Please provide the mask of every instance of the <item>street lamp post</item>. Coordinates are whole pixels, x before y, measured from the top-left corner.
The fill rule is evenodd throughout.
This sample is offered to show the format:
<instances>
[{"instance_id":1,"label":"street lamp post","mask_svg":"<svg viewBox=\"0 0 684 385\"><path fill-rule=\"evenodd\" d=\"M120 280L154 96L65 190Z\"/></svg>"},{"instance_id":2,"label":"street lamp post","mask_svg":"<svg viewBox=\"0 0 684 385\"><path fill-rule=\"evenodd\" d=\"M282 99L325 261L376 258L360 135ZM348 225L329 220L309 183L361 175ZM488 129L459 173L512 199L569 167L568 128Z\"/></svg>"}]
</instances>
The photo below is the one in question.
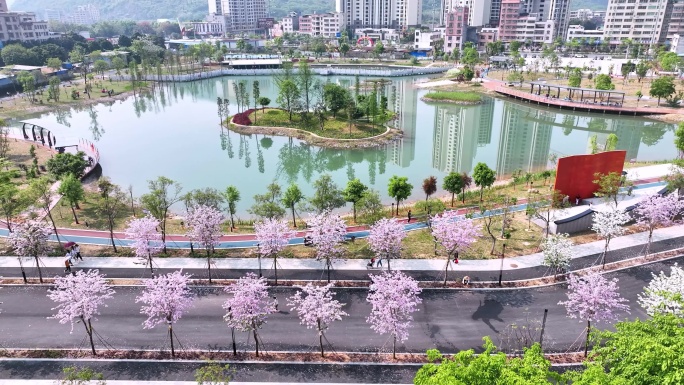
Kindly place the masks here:
<instances>
[{"instance_id":1,"label":"street lamp post","mask_svg":"<svg viewBox=\"0 0 684 385\"><path fill-rule=\"evenodd\" d=\"M502 286L502 280L503 266L505 254L506 245L504 242L502 249L501 260L499 277L498 281L498 285L501 286Z\"/></svg>"}]
</instances>

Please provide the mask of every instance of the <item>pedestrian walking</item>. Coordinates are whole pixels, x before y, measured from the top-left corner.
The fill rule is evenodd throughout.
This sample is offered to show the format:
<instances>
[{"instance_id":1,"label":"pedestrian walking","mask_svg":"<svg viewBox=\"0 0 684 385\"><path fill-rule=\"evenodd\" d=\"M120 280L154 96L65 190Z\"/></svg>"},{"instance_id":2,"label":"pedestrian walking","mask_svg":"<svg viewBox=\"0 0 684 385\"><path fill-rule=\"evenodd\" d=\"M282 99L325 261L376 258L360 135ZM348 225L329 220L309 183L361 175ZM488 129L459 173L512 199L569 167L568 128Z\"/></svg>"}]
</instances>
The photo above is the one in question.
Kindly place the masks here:
<instances>
[{"instance_id":1,"label":"pedestrian walking","mask_svg":"<svg viewBox=\"0 0 684 385\"><path fill-rule=\"evenodd\" d=\"M378 258L376 267L380 267L378 268L382 267L382 259L380 258Z\"/></svg>"},{"instance_id":2,"label":"pedestrian walking","mask_svg":"<svg viewBox=\"0 0 684 385\"><path fill-rule=\"evenodd\" d=\"M410 222L412 218L412 214L411 210L408 210L407 217L408 218L407 223L411 223Z\"/></svg>"},{"instance_id":3,"label":"pedestrian walking","mask_svg":"<svg viewBox=\"0 0 684 385\"><path fill-rule=\"evenodd\" d=\"M372 268L373 267L375 262L375 258L371 258L370 261L367 266Z\"/></svg>"},{"instance_id":4,"label":"pedestrian walking","mask_svg":"<svg viewBox=\"0 0 684 385\"><path fill-rule=\"evenodd\" d=\"M273 296L274 303L275 307L275 311L277 312L279 311L278 308L278 300L276 296Z\"/></svg>"},{"instance_id":5,"label":"pedestrian walking","mask_svg":"<svg viewBox=\"0 0 684 385\"><path fill-rule=\"evenodd\" d=\"M79 259L77 260L83 261L82 254L81 256L80 250L80 246L77 244L76 243L73 247L74 259Z\"/></svg>"},{"instance_id":6,"label":"pedestrian walking","mask_svg":"<svg viewBox=\"0 0 684 385\"><path fill-rule=\"evenodd\" d=\"M67 273L71 273L71 255L67 253L64 260L65 266L64 272Z\"/></svg>"}]
</instances>

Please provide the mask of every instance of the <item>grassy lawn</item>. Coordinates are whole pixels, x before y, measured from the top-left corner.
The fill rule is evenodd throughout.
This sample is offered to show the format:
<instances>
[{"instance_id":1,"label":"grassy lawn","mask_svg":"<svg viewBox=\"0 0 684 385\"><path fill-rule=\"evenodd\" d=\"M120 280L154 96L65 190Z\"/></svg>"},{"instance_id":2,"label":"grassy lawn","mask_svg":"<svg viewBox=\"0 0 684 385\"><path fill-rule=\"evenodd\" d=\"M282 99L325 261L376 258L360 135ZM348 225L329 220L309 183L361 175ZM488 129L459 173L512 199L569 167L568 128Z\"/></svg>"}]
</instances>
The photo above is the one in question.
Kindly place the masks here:
<instances>
[{"instance_id":1,"label":"grassy lawn","mask_svg":"<svg viewBox=\"0 0 684 385\"><path fill-rule=\"evenodd\" d=\"M443 91L439 91L435 92L431 92L425 95L426 98L443 101L471 102L473 103L481 101L481 96L479 93L467 91L453 91L449 92Z\"/></svg>"},{"instance_id":2,"label":"grassy lawn","mask_svg":"<svg viewBox=\"0 0 684 385\"><path fill-rule=\"evenodd\" d=\"M354 121L350 128L345 114L338 114L337 118L329 114L325 119L323 128L322 130L318 119L314 118L308 126L304 125L299 114L293 113L291 121L287 111L276 109L267 109L263 111L259 110L254 112L249 116L254 125L279 127L296 128L304 130L323 137L338 139L361 139L381 134L385 132L383 123L391 119L392 115L379 118L375 125L370 124L370 122Z\"/></svg>"}]
</instances>

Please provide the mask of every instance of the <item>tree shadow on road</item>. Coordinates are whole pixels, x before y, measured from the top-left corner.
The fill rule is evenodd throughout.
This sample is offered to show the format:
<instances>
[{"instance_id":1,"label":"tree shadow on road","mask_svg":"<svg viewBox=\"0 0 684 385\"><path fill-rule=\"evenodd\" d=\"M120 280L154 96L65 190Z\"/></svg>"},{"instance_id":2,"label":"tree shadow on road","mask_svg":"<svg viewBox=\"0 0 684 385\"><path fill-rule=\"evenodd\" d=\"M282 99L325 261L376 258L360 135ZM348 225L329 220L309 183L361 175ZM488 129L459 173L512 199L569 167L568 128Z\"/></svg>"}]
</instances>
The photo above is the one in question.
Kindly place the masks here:
<instances>
[{"instance_id":1,"label":"tree shadow on road","mask_svg":"<svg viewBox=\"0 0 684 385\"><path fill-rule=\"evenodd\" d=\"M505 322L498 316L503 310L501 303L493 299L489 299L485 298L484 302L480 302L480 304L476 310L471 316L473 320L482 320L490 329L496 333L500 333L492 324L492 320L495 320L501 323Z\"/></svg>"}]
</instances>

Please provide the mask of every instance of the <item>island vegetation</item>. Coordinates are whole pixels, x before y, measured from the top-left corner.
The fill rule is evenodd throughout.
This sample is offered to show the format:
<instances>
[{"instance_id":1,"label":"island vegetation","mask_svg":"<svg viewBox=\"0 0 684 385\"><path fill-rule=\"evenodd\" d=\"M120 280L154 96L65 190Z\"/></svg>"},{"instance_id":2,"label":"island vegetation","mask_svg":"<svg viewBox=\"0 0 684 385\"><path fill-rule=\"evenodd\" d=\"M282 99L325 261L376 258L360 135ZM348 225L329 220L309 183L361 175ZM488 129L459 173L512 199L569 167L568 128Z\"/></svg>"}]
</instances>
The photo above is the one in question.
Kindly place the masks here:
<instances>
[{"instance_id":1,"label":"island vegetation","mask_svg":"<svg viewBox=\"0 0 684 385\"><path fill-rule=\"evenodd\" d=\"M422 99L423 101L432 102L445 102L459 104L478 104L482 101L482 97L480 93L469 91L436 91L426 94Z\"/></svg>"}]
</instances>

